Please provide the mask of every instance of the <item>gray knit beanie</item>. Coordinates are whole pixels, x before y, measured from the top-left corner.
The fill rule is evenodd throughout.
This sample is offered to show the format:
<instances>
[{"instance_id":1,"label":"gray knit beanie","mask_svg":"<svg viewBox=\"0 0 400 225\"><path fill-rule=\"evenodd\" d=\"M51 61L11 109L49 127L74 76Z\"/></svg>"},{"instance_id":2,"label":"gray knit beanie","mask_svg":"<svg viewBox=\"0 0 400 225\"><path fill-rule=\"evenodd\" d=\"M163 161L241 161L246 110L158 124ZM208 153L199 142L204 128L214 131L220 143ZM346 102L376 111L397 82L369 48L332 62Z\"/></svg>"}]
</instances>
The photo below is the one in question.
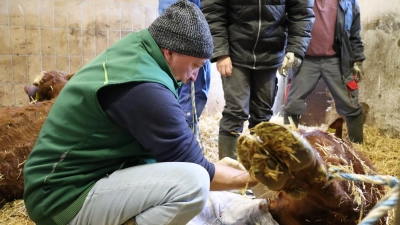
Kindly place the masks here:
<instances>
[{"instance_id":1,"label":"gray knit beanie","mask_svg":"<svg viewBox=\"0 0 400 225\"><path fill-rule=\"evenodd\" d=\"M207 21L198 6L186 0L178 0L177 2L169 6L161 16L160 16L149 26L148 31L160 48L163 48L182 54L200 58L210 58L213 52L213 41Z\"/></svg>"}]
</instances>

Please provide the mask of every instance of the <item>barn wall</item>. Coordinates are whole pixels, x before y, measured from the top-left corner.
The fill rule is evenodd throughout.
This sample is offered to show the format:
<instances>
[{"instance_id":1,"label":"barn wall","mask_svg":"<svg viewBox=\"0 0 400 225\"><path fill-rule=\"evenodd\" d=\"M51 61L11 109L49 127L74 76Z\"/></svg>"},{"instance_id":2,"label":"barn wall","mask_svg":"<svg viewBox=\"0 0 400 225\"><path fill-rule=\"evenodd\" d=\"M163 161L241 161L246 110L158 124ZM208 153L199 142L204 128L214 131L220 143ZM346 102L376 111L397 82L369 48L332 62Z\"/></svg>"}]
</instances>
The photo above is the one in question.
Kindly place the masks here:
<instances>
[{"instance_id":1,"label":"barn wall","mask_svg":"<svg viewBox=\"0 0 400 225\"><path fill-rule=\"evenodd\" d=\"M158 15L158 0L45 0L0 0L0 106L19 106L27 103L27 98L23 90L24 85L31 84L36 75L45 70L62 70L73 74L89 61L102 52L116 41L130 32L146 28Z\"/></svg>"},{"instance_id":2,"label":"barn wall","mask_svg":"<svg viewBox=\"0 0 400 225\"><path fill-rule=\"evenodd\" d=\"M365 50L367 59L364 63L366 72L364 81L360 84L360 92L361 100L368 104L370 108L366 123L377 127L389 135L399 136L400 130L400 34L400 1L396 0L379 1L373 0L361 0L360 5L362 16L362 36L365 43Z\"/></svg>"}]
</instances>

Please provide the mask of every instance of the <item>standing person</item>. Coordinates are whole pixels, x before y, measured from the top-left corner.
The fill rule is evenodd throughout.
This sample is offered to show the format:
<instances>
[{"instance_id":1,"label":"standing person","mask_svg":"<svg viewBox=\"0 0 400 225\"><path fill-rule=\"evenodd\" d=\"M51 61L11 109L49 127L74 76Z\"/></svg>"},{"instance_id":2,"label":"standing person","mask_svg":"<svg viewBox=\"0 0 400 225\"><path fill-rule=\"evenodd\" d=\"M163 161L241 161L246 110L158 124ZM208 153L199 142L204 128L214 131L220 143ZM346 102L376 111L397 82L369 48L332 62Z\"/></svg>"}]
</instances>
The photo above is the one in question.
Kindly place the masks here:
<instances>
[{"instance_id":1,"label":"standing person","mask_svg":"<svg viewBox=\"0 0 400 225\"><path fill-rule=\"evenodd\" d=\"M209 60L207 60L206 64L200 69L196 80L194 81L195 101L196 115L194 115L192 104L192 100L191 95L192 90L191 86L192 82L190 80L187 84L183 84L178 90L179 101L182 107L185 114L186 120L193 131L196 131L197 127L197 123L202 113L207 102L210 85L211 75L211 64ZM162 15L167 7L176 2L178 0L159 0L159 15ZM200 0L188 0L195 4L200 8L201 8Z\"/></svg>"},{"instance_id":2,"label":"standing person","mask_svg":"<svg viewBox=\"0 0 400 225\"><path fill-rule=\"evenodd\" d=\"M358 85L357 83L363 74L362 62L365 58L363 43L360 34L361 27L360 22L360 11L359 6L356 0L316 0L313 9L316 17L314 27L312 31L312 39L301 67L293 69L293 77L290 82L288 88L288 94L284 108L284 123L289 124L288 117L291 116L296 126L298 126L299 118L306 110L306 97L313 91L322 76L334 100L338 114L345 117L349 137L352 142L363 143L363 131L362 108L358 101Z\"/></svg>"},{"instance_id":3,"label":"standing person","mask_svg":"<svg viewBox=\"0 0 400 225\"><path fill-rule=\"evenodd\" d=\"M171 6L146 29L128 35L117 42L78 71L63 89L57 98L42 128L36 143L24 166L24 200L29 217L38 225L57 224L61 225L88 224L104 225L121 224L133 217L138 225L185 224L201 211L205 204L210 190L223 190L244 188L248 182L251 187L257 182L246 172L233 168L238 163L230 164L231 160L222 160L218 163L211 163L205 159L194 135L186 124L184 115L177 99L177 90L182 82L194 81L200 69L211 55L213 47L212 38L205 18L197 6L185 0L180 0Z\"/></svg>"},{"instance_id":4,"label":"standing person","mask_svg":"<svg viewBox=\"0 0 400 225\"><path fill-rule=\"evenodd\" d=\"M214 44L214 49L210 62L217 62L217 69L221 74L224 96L226 102L220 122L218 143L220 159L226 156L235 158L237 136L243 131L244 121L249 120L249 129L264 121L269 121L273 114L272 108L277 90L277 80L276 76L277 68L281 67L284 56L290 58L290 62L286 60L285 63L293 64L303 58L311 38L310 33L313 24L314 16L312 9L314 0L296 0L274 1L251 0L243 1L211 0L202 0L202 10L209 24Z\"/></svg>"}]
</instances>

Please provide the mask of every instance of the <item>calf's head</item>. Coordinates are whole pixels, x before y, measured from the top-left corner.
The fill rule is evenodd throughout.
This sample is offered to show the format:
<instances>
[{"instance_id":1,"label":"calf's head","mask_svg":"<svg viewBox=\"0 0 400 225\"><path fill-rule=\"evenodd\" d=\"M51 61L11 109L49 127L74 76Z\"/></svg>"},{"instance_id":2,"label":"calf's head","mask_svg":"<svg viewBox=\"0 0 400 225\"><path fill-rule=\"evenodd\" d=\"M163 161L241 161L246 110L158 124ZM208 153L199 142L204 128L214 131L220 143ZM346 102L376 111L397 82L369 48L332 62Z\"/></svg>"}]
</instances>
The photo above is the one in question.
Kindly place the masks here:
<instances>
[{"instance_id":1,"label":"calf's head","mask_svg":"<svg viewBox=\"0 0 400 225\"><path fill-rule=\"evenodd\" d=\"M33 86L24 86L24 90L28 96L29 101L39 101L50 100L56 98L70 78L71 79L74 74L67 74L63 72L57 71L46 71L41 74L35 78Z\"/></svg>"}]
</instances>

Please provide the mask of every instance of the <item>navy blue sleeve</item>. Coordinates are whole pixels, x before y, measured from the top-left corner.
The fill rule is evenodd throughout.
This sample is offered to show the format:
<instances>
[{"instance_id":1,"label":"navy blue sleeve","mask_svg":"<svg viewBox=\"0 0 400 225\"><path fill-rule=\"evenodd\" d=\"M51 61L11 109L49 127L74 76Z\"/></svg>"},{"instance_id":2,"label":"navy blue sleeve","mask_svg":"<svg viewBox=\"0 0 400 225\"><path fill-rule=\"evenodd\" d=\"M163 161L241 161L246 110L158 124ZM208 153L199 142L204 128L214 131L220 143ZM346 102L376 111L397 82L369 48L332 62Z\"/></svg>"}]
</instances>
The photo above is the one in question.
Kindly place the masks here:
<instances>
[{"instance_id":1,"label":"navy blue sleeve","mask_svg":"<svg viewBox=\"0 0 400 225\"><path fill-rule=\"evenodd\" d=\"M203 154L194 134L189 128L180 104L171 91L161 84L153 83L127 83L129 84L116 85L105 87L99 91L98 98L101 105L106 114L109 118L123 129L129 132L141 143L143 147L151 151L155 158L159 162L190 162L198 164L204 167L208 172L212 181L215 172L215 168L213 164L207 161Z\"/></svg>"},{"instance_id":2,"label":"navy blue sleeve","mask_svg":"<svg viewBox=\"0 0 400 225\"><path fill-rule=\"evenodd\" d=\"M166 8L173 4L177 2L177 0L159 0L158 3L159 1L159 6L158 11L160 16L161 15L165 12ZM200 9L201 6L201 4L200 0L188 0L188 1L193 3L197 5Z\"/></svg>"}]
</instances>

